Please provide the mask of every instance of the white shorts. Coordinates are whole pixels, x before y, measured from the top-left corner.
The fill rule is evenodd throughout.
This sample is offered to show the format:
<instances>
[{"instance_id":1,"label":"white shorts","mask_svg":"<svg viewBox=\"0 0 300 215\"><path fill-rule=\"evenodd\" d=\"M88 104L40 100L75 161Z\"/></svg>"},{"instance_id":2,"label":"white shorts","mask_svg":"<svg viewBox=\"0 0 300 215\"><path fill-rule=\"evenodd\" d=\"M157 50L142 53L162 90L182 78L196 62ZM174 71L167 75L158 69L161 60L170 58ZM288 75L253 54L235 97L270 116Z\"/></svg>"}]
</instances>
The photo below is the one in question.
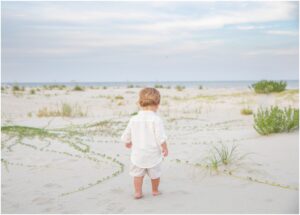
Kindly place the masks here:
<instances>
[{"instance_id":1,"label":"white shorts","mask_svg":"<svg viewBox=\"0 0 300 215\"><path fill-rule=\"evenodd\" d=\"M161 174L161 166L162 162L161 162L155 166L151 168L142 168L138 167L135 165L131 163L130 168L129 174L134 177L140 177L145 175L146 173L151 179L155 179L160 178Z\"/></svg>"}]
</instances>

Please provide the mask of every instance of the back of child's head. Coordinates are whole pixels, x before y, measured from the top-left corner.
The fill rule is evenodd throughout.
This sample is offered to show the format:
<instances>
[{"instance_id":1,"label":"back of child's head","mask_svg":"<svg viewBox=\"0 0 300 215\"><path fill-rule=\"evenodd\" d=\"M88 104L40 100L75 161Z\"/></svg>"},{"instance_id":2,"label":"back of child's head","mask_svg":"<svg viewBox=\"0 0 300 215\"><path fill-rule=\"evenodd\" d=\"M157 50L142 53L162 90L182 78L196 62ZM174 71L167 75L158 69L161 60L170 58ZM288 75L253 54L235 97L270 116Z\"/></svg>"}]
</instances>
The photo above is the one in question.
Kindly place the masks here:
<instances>
[{"instance_id":1,"label":"back of child's head","mask_svg":"<svg viewBox=\"0 0 300 215\"><path fill-rule=\"evenodd\" d=\"M156 106L160 104L160 94L158 90L154 88L152 88L148 87L150 88L145 88L140 91L139 96L139 103L141 107L154 106Z\"/></svg>"}]
</instances>

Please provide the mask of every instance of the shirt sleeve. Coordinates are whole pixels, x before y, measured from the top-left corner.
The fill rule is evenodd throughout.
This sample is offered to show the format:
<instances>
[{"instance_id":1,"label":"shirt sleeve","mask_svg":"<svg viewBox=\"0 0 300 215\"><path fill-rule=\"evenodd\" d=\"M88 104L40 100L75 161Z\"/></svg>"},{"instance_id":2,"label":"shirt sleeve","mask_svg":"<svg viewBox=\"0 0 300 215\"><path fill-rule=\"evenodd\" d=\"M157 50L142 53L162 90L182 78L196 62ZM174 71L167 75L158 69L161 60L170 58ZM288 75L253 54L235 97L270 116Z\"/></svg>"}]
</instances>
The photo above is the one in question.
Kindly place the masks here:
<instances>
[{"instance_id":1,"label":"shirt sleeve","mask_svg":"<svg viewBox=\"0 0 300 215\"><path fill-rule=\"evenodd\" d=\"M167 135L166 135L163 123L164 122L160 119L162 118L157 118L159 119L155 121L155 133L156 139L159 144L161 144L167 141Z\"/></svg>"},{"instance_id":2,"label":"shirt sleeve","mask_svg":"<svg viewBox=\"0 0 300 215\"><path fill-rule=\"evenodd\" d=\"M131 120L130 120L121 137L121 142L126 143L132 142L131 141Z\"/></svg>"}]
</instances>

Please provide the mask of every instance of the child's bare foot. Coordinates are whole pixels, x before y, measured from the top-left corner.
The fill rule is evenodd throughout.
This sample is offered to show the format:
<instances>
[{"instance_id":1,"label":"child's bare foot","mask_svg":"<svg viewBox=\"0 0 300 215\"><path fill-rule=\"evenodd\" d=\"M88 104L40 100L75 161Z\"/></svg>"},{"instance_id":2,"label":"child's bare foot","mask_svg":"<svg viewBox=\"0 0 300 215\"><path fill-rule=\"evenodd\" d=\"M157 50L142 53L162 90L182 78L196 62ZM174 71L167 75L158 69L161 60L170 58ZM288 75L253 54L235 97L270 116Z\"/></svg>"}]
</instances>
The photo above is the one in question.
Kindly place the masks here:
<instances>
[{"instance_id":1,"label":"child's bare foot","mask_svg":"<svg viewBox=\"0 0 300 215\"><path fill-rule=\"evenodd\" d=\"M143 197L143 194L141 193L135 193L134 197L135 199L139 199Z\"/></svg>"},{"instance_id":2,"label":"child's bare foot","mask_svg":"<svg viewBox=\"0 0 300 215\"><path fill-rule=\"evenodd\" d=\"M155 196L157 196L161 194L161 192L159 191L152 191L152 195Z\"/></svg>"}]
</instances>

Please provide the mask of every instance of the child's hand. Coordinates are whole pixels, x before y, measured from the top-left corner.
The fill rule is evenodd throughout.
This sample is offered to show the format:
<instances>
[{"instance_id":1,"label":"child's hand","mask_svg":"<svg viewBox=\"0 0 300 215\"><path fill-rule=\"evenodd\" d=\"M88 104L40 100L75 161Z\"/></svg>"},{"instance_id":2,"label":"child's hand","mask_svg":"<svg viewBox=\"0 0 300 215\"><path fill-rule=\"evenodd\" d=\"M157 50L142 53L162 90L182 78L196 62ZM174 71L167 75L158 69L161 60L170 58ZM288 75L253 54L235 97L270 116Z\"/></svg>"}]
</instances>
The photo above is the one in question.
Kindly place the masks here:
<instances>
[{"instance_id":1,"label":"child's hand","mask_svg":"<svg viewBox=\"0 0 300 215\"><path fill-rule=\"evenodd\" d=\"M132 147L132 143L130 142L125 144L126 148L130 148L129 149Z\"/></svg>"},{"instance_id":2,"label":"child's hand","mask_svg":"<svg viewBox=\"0 0 300 215\"><path fill-rule=\"evenodd\" d=\"M162 153L164 157L168 156L168 150L167 145L168 144L164 143L162 144L161 145L162 149Z\"/></svg>"},{"instance_id":3,"label":"child's hand","mask_svg":"<svg viewBox=\"0 0 300 215\"><path fill-rule=\"evenodd\" d=\"M167 148L163 148L162 151L162 153L164 157L168 156L168 149Z\"/></svg>"}]
</instances>

